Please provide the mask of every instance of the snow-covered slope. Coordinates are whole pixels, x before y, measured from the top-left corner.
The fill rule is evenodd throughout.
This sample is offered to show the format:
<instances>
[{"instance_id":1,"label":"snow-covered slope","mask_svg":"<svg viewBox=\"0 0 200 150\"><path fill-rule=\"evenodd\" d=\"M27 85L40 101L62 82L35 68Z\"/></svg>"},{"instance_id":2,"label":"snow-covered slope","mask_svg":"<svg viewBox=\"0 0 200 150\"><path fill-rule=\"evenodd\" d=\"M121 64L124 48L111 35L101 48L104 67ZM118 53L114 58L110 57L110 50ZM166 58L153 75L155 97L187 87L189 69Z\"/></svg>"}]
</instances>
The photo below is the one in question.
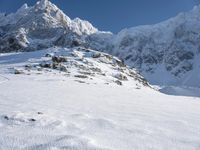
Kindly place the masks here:
<instances>
[{"instance_id":1,"label":"snow-covered slope","mask_svg":"<svg viewBox=\"0 0 200 150\"><path fill-rule=\"evenodd\" d=\"M123 30L117 34L114 38L113 43L111 47L108 52L113 54L124 60L127 64L140 70L143 75L153 84L164 85L168 85L189 86L200 87L200 31L200 6L195 6L193 10L185 13L181 13L177 16L161 23L154 25L141 26Z\"/></svg>"},{"instance_id":2,"label":"snow-covered slope","mask_svg":"<svg viewBox=\"0 0 200 150\"><path fill-rule=\"evenodd\" d=\"M108 85L112 84L120 86L128 86L139 89L145 87L150 87L148 83L136 70L130 69L125 65L119 59L107 54L92 50L79 47L70 49L66 48L52 48L45 50L37 51L33 52L13 53L3 54L0 58L0 64L3 69L3 72L14 74L32 75L33 74L38 75L43 74L59 76L62 78L71 78L77 82L82 83L89 84L91 83L96 84L100 83Z\"/></svg>"},{"instance_id":3,"label":"snow-covered slope","mask_svg":"<svg viewBox=\"0 0 200 150\"><path fill-rule=\"evenodd\" d=\"M130 70L121 63L118 59L106 54L82 48L66 49L68 48L51 48L46 50L31 52L0 54L0 149L5 150L92 150L152 150L199 150L200 132L200 98L195 98L170 96L162 94L144 85L143 79L139 77L133 69L130 75ZM122 81L122 86L118 84Z\"/></svg>"},{"instance_id":4,"label":"snow-covered slope","mask_svg":"<svg viewBox=\"0 0 200 150\"><path fill-rule=\"evenodd\" d=\"M198 98L200 91L197 87L199 83L199 72L198 27L192 24L198 25L198 14L200 9L196 8L192 11L184 15L180 15L163 23L153 26L147 26L124 30L117 35L107 32L100 32L88 22L78 19L72 20L48 0L42 0L32 7L25 5L14 14L0 14L0 150L151 150L200 150L200 130L200 99ZM144 78L135 69L131 69L116 57L99 51L105 51L120 57L129 65L138 69L153 83L165 84L187 85L183 87L165 87L160 91L164 93L197 97L172 96L166 95L152 88ZM188 86L196 86L188 89ZM174 71L181 69L178 73Z\"/></svg>"}]
</instances>

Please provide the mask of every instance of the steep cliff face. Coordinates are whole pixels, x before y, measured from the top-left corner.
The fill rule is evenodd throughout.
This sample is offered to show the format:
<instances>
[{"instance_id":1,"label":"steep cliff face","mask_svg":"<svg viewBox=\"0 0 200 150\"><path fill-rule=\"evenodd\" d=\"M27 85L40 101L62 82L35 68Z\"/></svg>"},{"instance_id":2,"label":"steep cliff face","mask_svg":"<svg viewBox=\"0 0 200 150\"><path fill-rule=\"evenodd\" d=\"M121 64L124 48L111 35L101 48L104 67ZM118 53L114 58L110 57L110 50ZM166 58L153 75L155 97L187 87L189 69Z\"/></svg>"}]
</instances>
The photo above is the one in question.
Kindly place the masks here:
<instances>
[{"instance_id":1,"label":"steep cliff face","mask_svg":"<svg viewBox=\"0 0 200 150\"><path fill-rule=\"evenodd\" d=\"M123 30L113 37L111 48L109 52L117 56L125 61L129 66L134 67L141 71L142 74L154 84L164 84L183 85L200 86L200 64L198 60L200 59L200 6L196 6L194 9L186 13L182 13L177 16L166 21L155 25L143 26L127 29Z\"/></svg>"}]
</instances>

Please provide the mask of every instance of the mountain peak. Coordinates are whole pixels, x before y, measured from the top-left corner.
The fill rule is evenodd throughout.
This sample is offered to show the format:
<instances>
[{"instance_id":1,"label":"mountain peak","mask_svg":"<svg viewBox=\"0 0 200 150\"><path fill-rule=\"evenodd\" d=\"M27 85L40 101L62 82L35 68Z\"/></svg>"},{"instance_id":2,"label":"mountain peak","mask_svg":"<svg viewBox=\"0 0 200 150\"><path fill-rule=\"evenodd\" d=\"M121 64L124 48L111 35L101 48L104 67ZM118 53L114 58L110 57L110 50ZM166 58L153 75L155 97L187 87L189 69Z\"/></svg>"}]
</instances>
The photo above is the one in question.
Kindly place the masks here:
<instances>
[{"instance_id":1,"label":"mountain peak","mask_svg":"<svg viewBox=\"0 0 200 150\"><path fill-rule=\"evenodd\" d=\"M49 5L50 1L48 0L41 0L37 2L36 5L38 9L43 9L41 10L45 9L47 9L45 8Z\"/></svg>"},{"instance_id":2,"label":"mountain peak","mask_svg":"<svg viewBox=\"0 0 200 150\"><path fill-rule=\"evenodd\" d=\"M77 41L84 41L87 36L99 32L96 28L92 26L92 24L87 21L79 19L71 19L61 10L54 4L47 0L40 0L33 6L29 7L25 3L17 12L8 15L0 14L0 35L4 35L4 37L0 38L0 51L12 51L28 49L31 50L42 49L47 47L51 47L53 45L59 46L70 45L74 42L74 38ZM14 42L5 42L9 40L7 39L12 39ZM6 27L6 31L1 29L5 29ZM15 46L10 46L13 45Z\"/></svg>"},{"instance_id":3,"label":"mountain peak","mask_svg":"<svg viewBox=\"0 0 200 150\"><path fill-rule=\"evenodd\" d=\"M22 5L17 11L18 12L22 12L27 9L29 8L27 4L26 3Z\"/></svg>"},{"instance_id":4,"label":"mountain peak","mask_svg":"<svg viewBox=\"0 0 200 150\"><path fill-rule=\"evenodd\" d=\"M199 5L195 5L193 8L193 11L198 11L196 10L200 11L200 3Z\"/></svg>"}]
</instances>

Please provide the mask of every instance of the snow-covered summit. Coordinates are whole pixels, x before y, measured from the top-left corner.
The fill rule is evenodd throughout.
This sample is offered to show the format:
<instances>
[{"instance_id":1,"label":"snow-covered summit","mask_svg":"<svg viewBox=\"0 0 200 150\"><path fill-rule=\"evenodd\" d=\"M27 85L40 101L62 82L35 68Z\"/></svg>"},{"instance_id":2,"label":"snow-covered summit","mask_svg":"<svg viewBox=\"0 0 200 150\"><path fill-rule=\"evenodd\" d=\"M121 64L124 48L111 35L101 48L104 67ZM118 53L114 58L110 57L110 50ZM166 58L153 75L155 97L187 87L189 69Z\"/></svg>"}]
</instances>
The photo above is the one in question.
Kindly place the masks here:
<instances>
[{"instance_id":1,"label":"snow-covered summit","mask_svg":"<svg viewBox=\"0 0 200 150\"><path fill-rule=\"evenodd\" d=\"M63 13L58 7L47 0L42 0L37 2L33 7L29 7L25 3L16 13L8 14L9 15L1 14L0 17L0 41L1 45L0 50L2 52L7 52L11 51L24 50L28 51L32 50L41 49L55 45L59 44L63 46L72 44L74 39L80 40L89 35L98 32L96 28L92 26L92 24L87 21L82 20L77 18L73 20ZM23 30L24 32L19 32Z\"/></svg>"},{"instance_id":2,"label":"snow-covered summit","mask_svg":"<svg viewBox=\"0 0 200 150\"><path fill-rule=\"evenodd\" d=\"M45 19L46 22L49 22L49 26L53 24L53 23L58 25L65 26L66 24L66 28L68 28L80 34L91 34L96 32L99 31L88 22L80 19L75 18L77 19L72 20L66 15L64 14L62 10L61 10L55 5L48 0L40 0L42 1L38 1L34 6L30 7L29 8L27 4L25 4L19 9L18 9L16 13L8 14L9 15L1 14L1 15L0 19L3 21L0 22L0 26L3 26L11 24L23 25L24 22L20 24L18 22L25 19L25 18L29 18L31 23L34 21L36 22L40 17L44 17L42 18ZM33 16L35 20L32 20Z\"/></svg>"},{"instance_id":3,"label":"snow-covered summit","mask_svg":"<svg viewBox=\"0 0 200 150\"><path fill-rule=\"evenodd\" d=\"M42 10L46 9L47 6L48 8L48 5L51 5L49 0L41 0L37 2L36 6L37 8Z\"/></svg>"}]
</instances>

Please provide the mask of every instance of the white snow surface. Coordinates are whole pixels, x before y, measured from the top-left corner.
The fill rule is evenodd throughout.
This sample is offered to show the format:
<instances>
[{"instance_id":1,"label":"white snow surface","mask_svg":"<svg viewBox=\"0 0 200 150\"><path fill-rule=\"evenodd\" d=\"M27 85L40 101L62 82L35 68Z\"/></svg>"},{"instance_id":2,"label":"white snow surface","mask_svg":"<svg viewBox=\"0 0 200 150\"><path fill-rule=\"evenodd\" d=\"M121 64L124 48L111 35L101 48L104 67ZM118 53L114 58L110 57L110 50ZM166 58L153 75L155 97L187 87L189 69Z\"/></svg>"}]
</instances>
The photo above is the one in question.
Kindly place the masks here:
<instances>
[{"instance_id":1,"label":"white snow surface","mask_svg":"<svg viewBox=\"0 0 200 150\"><path fill-rule=\"evenodd\" d=\"M200 150L200 112L199 65L199 22L200 6L196 6L192 11L180 14L176 17L155 25L125 29L115 36L109 32L100 32L88 22L77 18L72 20L48 0L41 0L31 7L24 5L15 13L7 15L0 13L0 26L15 26L19 29L16 39L22 39L21 44L25 48L27 44L44 43L45 47L50 47L51 40L60 36L63 31L58 29L65 26L70 32L69 37L73 38L73 31L79 36L86 36L91 47L113 54L122 58L127 58L126 63L133 67L138 66L132 57L140 55L149 61L142 63L141 69L143 74L150 82L158 85L158 90L151 88L137 72L123 65L121 61L111 55L79 47L71 49L65 48L52 48L40 51L19 53L0 53L0 149L5 150ZM173 61L178 61L177 65L173 66L170 73L165 67ZM163 53L163 49L172 42L171 47L165 51L161 61L159 55ZM58 64L53 62L53 58L63 60ZM176 71L180 71L181 75L174 77ZM143 53L135 51L140 49L143 45ZM152 57L157 59L147 59L146 55ZM32 36L18 36L28 34ZM54 36L55 30L59 32ZM153 73L148 70L153 68ZM189 52L194 54L193 58ZM156 65L152 60L158 62ZM0 29L0 34L4 32Z\"/></svg>"},{"instance_id":2,"label":"white snow surface","mask_svg":"<svg viewBox=\"0 0 200 150\"><path fill-rule=\"evenodd\" d=\"M126 81L132 83L121 86L114 84L104 84L104 82L99 82L99 77L85 83L76 82L73 76L68 77L57 71L50 72L44 69L41 73L30 70L29 74L12 74L13 67L19 69L26 65L35 64L49 58L43 57L47 52L50 56L54 52L64 55L63 50L57 49L47 49L49 50L26 53L12 53L0 55L0 149L5 150L137 150L199 150L200 148L200 99L191 97L178 97L165 95L149 87L142 87L139 89L131 85L136 82ZM104 69L108 65L102 64ZM84 55L77 52L80 57ZM111 71L110 69L105 69Z\"/></svg>"}]
</instances>

